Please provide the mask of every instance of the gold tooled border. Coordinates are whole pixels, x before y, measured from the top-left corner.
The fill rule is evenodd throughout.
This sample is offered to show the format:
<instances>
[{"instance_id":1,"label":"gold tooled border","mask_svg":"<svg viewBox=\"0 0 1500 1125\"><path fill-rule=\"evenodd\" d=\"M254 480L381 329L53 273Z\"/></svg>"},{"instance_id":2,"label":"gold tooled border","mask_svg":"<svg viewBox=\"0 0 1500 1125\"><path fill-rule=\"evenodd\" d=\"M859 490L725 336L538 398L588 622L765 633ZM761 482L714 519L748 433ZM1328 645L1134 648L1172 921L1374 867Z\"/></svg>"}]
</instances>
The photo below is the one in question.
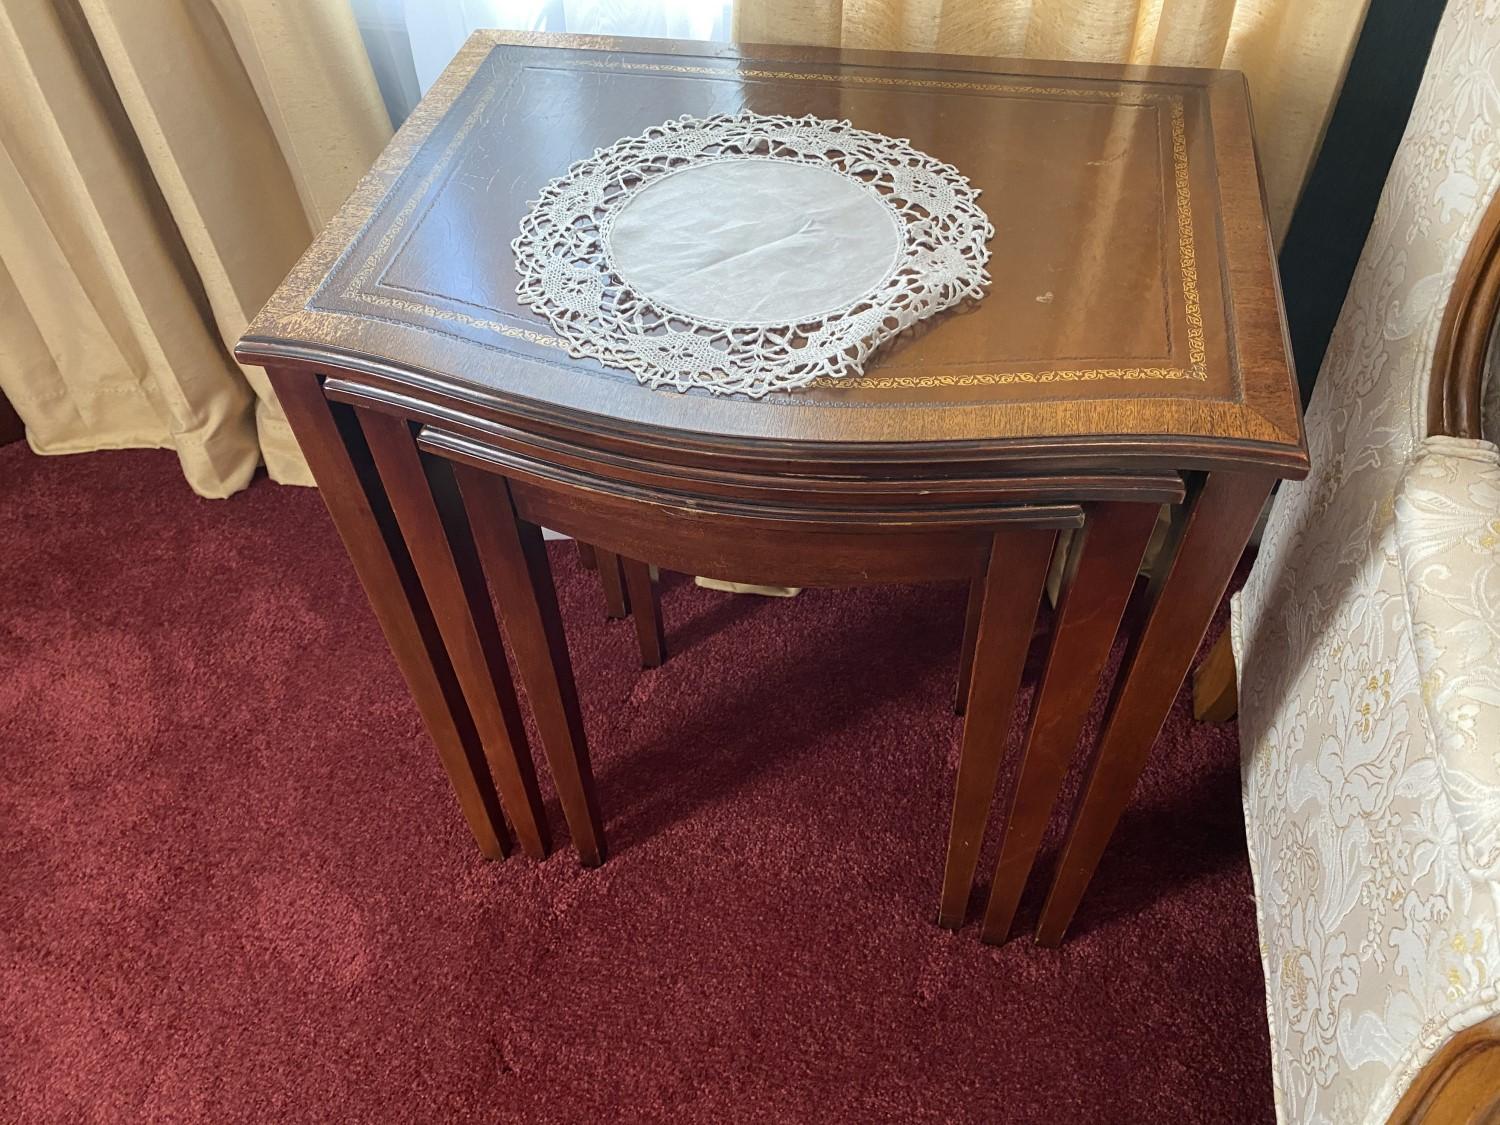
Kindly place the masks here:
<instances>
[{"instance_id":1,"label":"gold tooled border","mask_svg":"<svg viewBox=\"0 0 1500 1125\"><path fill-rule=\"evenodd\" d=\"M829 81L878 86L985 91L1077 97L1140 98L1169 105L1180 275L1185 309L1189 363L1186 368L1172 366L1066 369L904 376L859 375L857 385L870 389L989 386L1070 382L1158 380L1207 380L1206 350L1198 284L1188 162L1184 102L1182 96L1135 90L1128 91L879 76L615 61L578 60L575 66L603 70L718 75L728 72L740 77L801 81ZM363 289L437 179L447 172L452 159L502 87L497 83L484 92L430 171L410 194L383 235L345 287L342 296L352 302L460 323L539 346L568 351L566 342L557 336ZM838 387L845 380L824 376L811 381L809 387Z\"/></svg>"},{"instance_id":2,"label":"gold tooled border","mask_svg":"<svg viewBox=\"0 0 1500 1125\"><path fill-rule=\"evenodd\" d=\"M987 91L1002 89L1009 93L1055 95L1077 97L1100 97L1120 99L1139 96L1156 97L1148 92L1071 87L1055 87L993 82L969 82L953 80L923 79L860 74L851 72L832 74L802 71L771 70L744 66L722 67L690 66L685 64L610 62L581 60L574 64L580 68L708 75L731 73L738 77L801 81L831 81L859 85L936 89Z\"/></svg>"},{"instance_id":3,"label":"gold tooled border","mask_svg":"<svg viewBox=\"0 0 1500 1125\"><path fill-rule=\"evenodd\" d=\"M1200 301L1189 181L1184 102L1180 96L1168 95L1162 98L1169 102L1180 273L1184 301L1189 359L1189 367L1161 366L992 372L904 377L869 375L858 376L859 385L872 389L986 386L1074 382L1157 380L1176 381L1206 381L1207 375L1205 338ZM843 380L823 375L808 385L815 387L835 387Z\"/></svg>"}]
</instances>

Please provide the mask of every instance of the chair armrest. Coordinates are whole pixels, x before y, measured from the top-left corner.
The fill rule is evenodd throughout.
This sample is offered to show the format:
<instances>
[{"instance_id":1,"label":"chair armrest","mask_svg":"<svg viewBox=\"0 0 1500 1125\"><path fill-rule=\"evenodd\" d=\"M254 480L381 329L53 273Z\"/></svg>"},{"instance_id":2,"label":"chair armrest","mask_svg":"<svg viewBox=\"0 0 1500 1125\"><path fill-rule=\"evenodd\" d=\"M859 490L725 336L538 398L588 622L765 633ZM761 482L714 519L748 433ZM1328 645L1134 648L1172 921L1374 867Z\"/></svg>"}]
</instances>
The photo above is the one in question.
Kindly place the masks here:
<instances>
[{"instance_id":1,"label":"chair armrest","mask_svg":"<svg viewBox=\"0 0 1500 1125\"><path fill-rule=\"evenodd\" d=\"M1425 439L1402 479L1396 500L1396 537L1427 721L1436 747L1439 776L1456 818L1464 864L1476 878L1500 878L1500 450L1488 441L1439 436Z\"/></svg>"}]
</instances>

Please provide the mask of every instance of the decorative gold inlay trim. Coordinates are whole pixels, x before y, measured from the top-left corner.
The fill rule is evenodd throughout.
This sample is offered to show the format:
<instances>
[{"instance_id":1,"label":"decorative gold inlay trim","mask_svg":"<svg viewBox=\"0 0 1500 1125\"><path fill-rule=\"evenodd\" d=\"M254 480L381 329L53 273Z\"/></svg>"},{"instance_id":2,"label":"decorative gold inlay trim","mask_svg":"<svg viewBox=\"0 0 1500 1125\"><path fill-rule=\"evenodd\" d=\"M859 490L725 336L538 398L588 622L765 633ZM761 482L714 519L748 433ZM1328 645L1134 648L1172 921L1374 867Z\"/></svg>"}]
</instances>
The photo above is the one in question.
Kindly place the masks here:
<instances>
[{"instance_id":1,"label":"decorative gold inlay trim","mask_svg":"<svg viewBox=\"0 0 1500 1125\"><path fill-rule=\"evenodd\" d=\"M1083 97L1164 99L1171 96L1145 91L1039 86L1005 82L970 82L951 80L907 78L846 73L835 74L800 71L771 70L737 66L710 67L679 64L614 62L580 60L572 65L590 69L712 75L742 78L759 78L799 81L837 81L861 85L929 89L942 89Z\"/></svg>"},{"instance_id":2,"label":"decorative gold inlay trim","mask_svg":"<svg viewBox=\"0 0 1500 1125\"><path fill-rule=\"evenodd\" d=\"M1184 105L1181 98L1175 98L1170 106L1175 190L1179 237L1179 261L1188 330L1189 364L1193 378L1206 379L1206 352L1203 321L1200 304L1188 169Z\"/></svg>"},{"instance_id":3,"label":"decorative gold inlay trim","mask_svg":"<svg viewBox=\"0 0 1500 1125\"><path fill-rule=\"evenodd\" d=\"M1180 367L1143 367L1094 369L1058 369L1034 372L1022 371L902 377L896 376L862 375L845 379L822 377L808 385L816 387L836 387L845 383L875 389L899 389L913 387L958 387L1067 382L1124 381L1153 379L1176 380L1195 377Z\"/></svg>"},{"instance_id":4,"label":"decorative gold inlay trim","mask_svg":"<svg viewBox=\"0 0 1500 1125\"><path fill-rule=\"evenodd\" d=\"M820 377L808 386L833 389L846 383L879 390L1136 380L1199 381L1207 380L1205 339L1199 292L1188 164L1184 102L1181 96L1151 92L940 80L722 67L697 67L680 64L582 61L573 65L592 69L718 75L794 80L830 80L869 85L968 90L995 90L1010 93L1121 98L1128 96L1169 106L1180 281L1185 309L1189 363L1187 367L1163 366L988 372L965 374L896 376L864 375L849 380ZM497 83L485 91L426 176L411 193L379 241L344 288L342 298L373 307L447 320L544 347L566 351L566 343L557 336L363 289L419 205L477 124L501 88Z\"/></svg>"},{"instance_id":5,"label":"decorative gold inlay trim","mask_svg":"<svg viewBox=\"0 0 1500 1125\"><path fill-rule=\"evenodd\" d=\"M383 235L344 288L343 299L387 310L434 317L489 331L510 339L520 339L542 347L565 349L565 343L557 336L511 325L492 319L474 316L384 294L371 293L364 288L388 253L418 205L425 199L434 183L449 170L450 162L469 135L482 119L484 112L497 95L500 88L497 83L486 90L433 166L409 195Z\"/></svg>"}]
</instances>

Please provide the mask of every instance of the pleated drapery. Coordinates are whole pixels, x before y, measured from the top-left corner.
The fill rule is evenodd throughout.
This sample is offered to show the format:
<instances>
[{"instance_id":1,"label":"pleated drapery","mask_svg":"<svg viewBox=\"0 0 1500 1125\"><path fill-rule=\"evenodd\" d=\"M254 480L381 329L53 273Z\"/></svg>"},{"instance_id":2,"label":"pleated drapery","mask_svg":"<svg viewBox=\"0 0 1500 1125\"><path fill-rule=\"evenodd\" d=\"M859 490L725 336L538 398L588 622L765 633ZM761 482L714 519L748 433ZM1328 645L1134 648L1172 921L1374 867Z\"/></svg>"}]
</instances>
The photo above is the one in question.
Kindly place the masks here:
<instances>
[{"instance_id":1,"label":"pleated drapery","mask_svg":"<svg viewBox=\"0 0 1500 1125\"><path fill-rule=\"evenodd\" d=\"M1244 70L1249 80L1273 226L1280 239L1314 158L1365 14L1367 0L736 0L735 35L740 41L1034 58L1229 68Z\"/></svg>"},{"instance_id":2,"label":"pleated drapery","mask_svg":"<svg viewBox=\"0 0 1500 1125\"><path fill-rule=\"evenodd\" d=\"M311 483L302 459L263 375L234 363L228 347L389 138L389 123L347 0L0 0L0 388L19 410L32 447L42 454L140 446L174 448L191 487L205 496L225 496L245 486L261 461L276 481ZM738 0L733 19L740 40L979 54L1237 67L1248 73L1275 229L1283 233L1339 86L1368 0Z\"/></svg>"},{"instance_id":3,"label":"pleated drapery","mask_svg":"<svg viewBox=\"0 0 1500 1125\"><path fill-rule=\"evenodd\" d=\"M129 447L174 448L190 486L204 496L224 496L244 487L262 460L276 481L311 483L305 465L263 375L232 360L228 347L388 140L390 126L346 0L0 0L0 387L18 410L33 448L42 454Z\"/></svg>"}]
</instances>

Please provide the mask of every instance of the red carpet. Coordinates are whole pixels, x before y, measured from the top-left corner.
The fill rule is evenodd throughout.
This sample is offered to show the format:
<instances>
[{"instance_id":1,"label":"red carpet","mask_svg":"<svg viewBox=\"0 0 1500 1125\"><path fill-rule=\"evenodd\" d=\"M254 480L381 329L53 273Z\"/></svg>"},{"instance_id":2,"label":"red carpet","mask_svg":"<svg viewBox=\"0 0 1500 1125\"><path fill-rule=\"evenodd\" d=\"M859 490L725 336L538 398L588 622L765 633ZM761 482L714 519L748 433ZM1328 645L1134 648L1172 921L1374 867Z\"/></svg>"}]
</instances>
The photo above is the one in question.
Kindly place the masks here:
<instances>
[{"instance_id":1,"label":"red carpet","mask_svg":"<svg viewBox=\"0 0 1500 1125\"><path fill-rule=\"evenodd\" d=\"M673 656L660 671L639 672L629 623L604 623L597 579L554 555L614 857L600 871L582 871L564 846L548 862L480 860L316 494L262 483L227 503L194 499L167 453L131 452L42 460L13 445L0 453L0 1121L936 1122L1261 1121L1271 1117L1268 1050L1232 728L1195 725L1180 702L1066 947L1049 952L1023 937L998 950L933 926L959 725L948 710L964 598L955 588L812 591L786 602L708 593L669 575L664 606Z\"/></svg>"}]
</instances>

